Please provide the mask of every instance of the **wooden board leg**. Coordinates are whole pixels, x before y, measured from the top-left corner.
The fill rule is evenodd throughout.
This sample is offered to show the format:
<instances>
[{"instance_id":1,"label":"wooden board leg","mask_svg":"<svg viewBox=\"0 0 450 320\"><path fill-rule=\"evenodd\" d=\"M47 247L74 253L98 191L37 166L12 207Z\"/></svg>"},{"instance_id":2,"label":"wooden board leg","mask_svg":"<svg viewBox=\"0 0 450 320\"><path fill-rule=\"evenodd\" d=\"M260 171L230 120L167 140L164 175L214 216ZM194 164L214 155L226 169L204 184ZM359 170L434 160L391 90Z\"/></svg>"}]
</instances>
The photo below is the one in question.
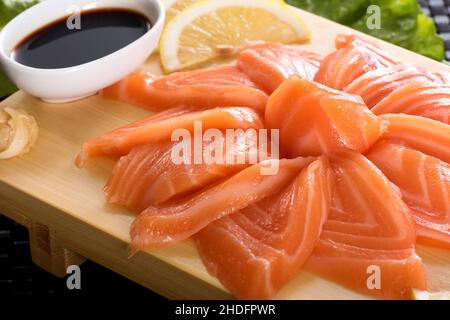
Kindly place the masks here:
<instances>
[{"instance_id":1,"label":"wooden board leg","mask_svg":"<svg viewBox=\"0 0 450 320\"><path fill-rule=\"evenodd\" d=\"M31 222L28 224L29 230L30 245L32 261L41 268L54 275L60 277L66 276L67 267L71 265L78 265L84 262L86 259L78 254L65 248L58 238L57 233L54 229L36 222Z\"/></svg>"}]
</instances>

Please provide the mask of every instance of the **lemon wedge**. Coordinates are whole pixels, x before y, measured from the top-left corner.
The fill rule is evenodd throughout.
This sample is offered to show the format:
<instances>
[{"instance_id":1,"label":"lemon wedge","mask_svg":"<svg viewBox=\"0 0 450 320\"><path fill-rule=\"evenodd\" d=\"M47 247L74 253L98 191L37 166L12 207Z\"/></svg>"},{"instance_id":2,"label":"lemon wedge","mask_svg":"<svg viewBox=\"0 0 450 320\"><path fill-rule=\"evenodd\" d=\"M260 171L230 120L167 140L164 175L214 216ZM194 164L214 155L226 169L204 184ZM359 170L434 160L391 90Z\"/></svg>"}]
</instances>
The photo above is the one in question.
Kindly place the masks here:
<instances>
[{"instance_id":1,"label":"lemon wedge","mask_svg":"<svg viewBox=\"0 0 450 320\"><path fill-rule=\"evenodd\" d=\"M198 0L164 0L163 3L166 9L166 13L165 24L167 25L174 17L180 13L186 8L194 3L200 1Z\"/></svg>"},{"instance_id":2,"label":"lemon wedge","mask_svg":"<svg viewBox=\"0 0 450 320\"><path fill-rule=\"evenodd\" d=\"M450 292L432 292L417 290L413 289L415 290L412 290L412 299L415 300L450 300Z\"/></svg>"},{"instance_id":3,"label":"lemon wedge","mask_svg":"<svg viewBox=\"0 0 450 320\"><path fill-rule=\"evenodd\" d=\"M164 30L161 38L160 49L161 64L166 72L194 68L218 58L232 58L247 41L261 40L284 43L285 44L305 41L309 39L310 33L302 19L282 0L202 0L190 5L172 18Z\"/></svg>"}]
</instances>

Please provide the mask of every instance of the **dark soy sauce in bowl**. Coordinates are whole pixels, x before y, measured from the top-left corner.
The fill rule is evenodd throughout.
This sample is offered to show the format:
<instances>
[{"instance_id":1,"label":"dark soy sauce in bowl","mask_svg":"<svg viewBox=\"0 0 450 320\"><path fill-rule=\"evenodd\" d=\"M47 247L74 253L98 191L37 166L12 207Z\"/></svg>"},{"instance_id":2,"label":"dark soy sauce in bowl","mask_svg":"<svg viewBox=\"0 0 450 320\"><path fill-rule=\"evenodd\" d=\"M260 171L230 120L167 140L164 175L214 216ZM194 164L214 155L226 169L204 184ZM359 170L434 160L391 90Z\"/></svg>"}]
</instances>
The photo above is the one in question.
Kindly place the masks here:
<instances>
[{"instance_id":1,"label":"dark soy sauce in bowl","mask_svg":"<svg viewBox=\"0 0 450 320\"><path fill-rule=\"evenodd\" d=\"M106 56L126 46L144 35L151 27L150 21L144 16L136 12L127 9L103 8L82 12L79 18L79 30L75 18L68 16L46 25L24 38L11 53L11 57L19 63L31 67L45 69L54 69L72 67L93 61Z\"/></svg>"}]
</instances>

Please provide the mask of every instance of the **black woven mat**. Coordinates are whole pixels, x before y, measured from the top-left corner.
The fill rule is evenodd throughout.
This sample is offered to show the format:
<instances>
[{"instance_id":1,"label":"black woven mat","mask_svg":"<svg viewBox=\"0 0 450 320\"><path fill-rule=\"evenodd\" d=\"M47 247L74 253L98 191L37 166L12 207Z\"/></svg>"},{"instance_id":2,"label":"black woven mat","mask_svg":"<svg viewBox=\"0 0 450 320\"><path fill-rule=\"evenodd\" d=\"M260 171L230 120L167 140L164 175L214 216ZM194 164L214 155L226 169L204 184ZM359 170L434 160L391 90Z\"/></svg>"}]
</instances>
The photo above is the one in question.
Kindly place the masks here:
<instances>
[{"instance_id":1,"label":"black woven mat","mask_svg":"<svg viewBox=\"0 0 450 320\"><path fill-rule=\"evenodd\" d=\"M419 0L426 14L434 19L437 29L441 36L444 38L446 51L446 60L450 62L450 0Z\"/></svg>"},{"instance_id":2,"label":"black woven mat","mask_svg":"<svg viewBox=\"0 0 450 320\"><path fill-rule=\"evenodd\" d=\"M165 299L141 286L105 268L90 261L88 261L81 265L81 290L68 290L66 284L66 279L55 277L44 271L32 263L30 256L30 252L27 229L6 218L5 216L0 216L0 296L48 295L54 294L71 296L76 295L108 296L115 295L130 295L142 297L148 297L152 301Z\"/></svg>"}]
</instances>

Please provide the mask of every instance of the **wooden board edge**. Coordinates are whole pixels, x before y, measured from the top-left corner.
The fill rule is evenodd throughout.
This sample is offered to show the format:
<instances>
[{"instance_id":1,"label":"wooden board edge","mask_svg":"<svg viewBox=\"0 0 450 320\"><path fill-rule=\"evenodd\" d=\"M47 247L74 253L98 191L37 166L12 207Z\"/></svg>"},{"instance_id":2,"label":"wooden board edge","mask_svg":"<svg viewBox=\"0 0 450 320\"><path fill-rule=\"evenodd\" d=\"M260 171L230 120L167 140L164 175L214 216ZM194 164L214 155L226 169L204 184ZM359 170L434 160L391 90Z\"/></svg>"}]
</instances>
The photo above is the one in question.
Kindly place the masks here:
<instances>
[{"instance_id":1,"label":"wooden board edge","mask_svg":"<svg viewBox=\"0 0 450 320\"><path fill-rule=\"evenodd\" d=\"M57 232L58 238L65 247L84 257L108 268L135 282L143 285L149 289L170 299L197 299L201 300L232 299L230 295L221 288L208 283L146 252L141 252L132 258L128 257L127 243L86 224L59 210L17 190L13 192L0 181L0 210L5 216L14 220L19 217L18 224L23 222L24 212L33 212L33 218L36 222L49 227ZM22 199L20 206L12 205L11 199L17 199L18 196ZM51 218L55 215L62 215L65 217L57 223ZM26 227L31 225L25 222ZM96 253L101 251L101 255ZM191 288L196 288L195 292Z\"/></svg>"}]
</instances>

